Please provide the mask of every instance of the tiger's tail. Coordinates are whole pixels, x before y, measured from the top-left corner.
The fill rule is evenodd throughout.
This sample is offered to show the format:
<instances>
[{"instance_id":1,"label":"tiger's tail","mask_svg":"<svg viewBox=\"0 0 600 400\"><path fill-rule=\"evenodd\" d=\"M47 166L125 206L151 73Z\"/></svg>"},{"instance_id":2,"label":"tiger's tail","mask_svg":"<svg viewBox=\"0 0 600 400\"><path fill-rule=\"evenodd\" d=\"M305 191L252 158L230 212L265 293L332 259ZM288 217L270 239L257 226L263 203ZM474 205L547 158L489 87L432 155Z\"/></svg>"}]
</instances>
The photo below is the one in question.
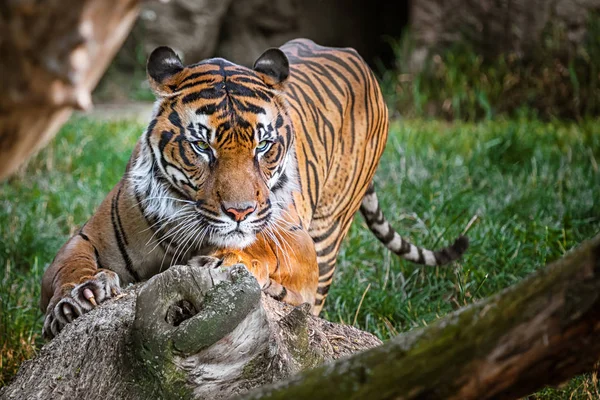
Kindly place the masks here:
<instances>
[{"instance_id":1,"label":"tiger's tail","mask_svg":"<svg viewBox=\"0 0 600 400\"><path fill-rule=\"evenodd\" d=\"M396 254L403 258L416 263L429 266L438 266L447 264L460 258L467 249L469 245L467 236L459 236L451 246L435 251L424 249L414 245L400 236L391 226L383 214L381 209L372 183L370 184L361 204L360 210L366 221L369 228L380 241L389 249Z\"/></svg>"}]
</instances>

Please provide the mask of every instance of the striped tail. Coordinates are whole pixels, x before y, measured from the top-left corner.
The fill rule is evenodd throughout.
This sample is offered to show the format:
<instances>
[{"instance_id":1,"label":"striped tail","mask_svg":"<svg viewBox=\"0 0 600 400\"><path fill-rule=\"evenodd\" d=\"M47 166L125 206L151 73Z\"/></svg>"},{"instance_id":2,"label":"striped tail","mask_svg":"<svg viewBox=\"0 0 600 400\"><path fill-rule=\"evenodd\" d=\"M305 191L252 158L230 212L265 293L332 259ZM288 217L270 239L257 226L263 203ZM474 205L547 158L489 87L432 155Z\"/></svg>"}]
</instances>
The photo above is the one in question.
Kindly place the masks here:
<instances>
[{"instance_id":1,"label":"striped tail","mask_svg":"<svg viewBox=\"0 0 600 400\"><path fill-rule=\"evenodd\" d=\"M467 236L461 236L450 246L437 251L433 251L421 248L414 245L401 237L391 226L383 214L378 202L376 194L374 190L373 184L370 184L361 204L360 210L366 221L369 228L384 245L393 252L403 258L416 263L431 266L438 266L447 264L461 257L463 253L467 250L469 244Z\"/></svg>"}]
</instances>

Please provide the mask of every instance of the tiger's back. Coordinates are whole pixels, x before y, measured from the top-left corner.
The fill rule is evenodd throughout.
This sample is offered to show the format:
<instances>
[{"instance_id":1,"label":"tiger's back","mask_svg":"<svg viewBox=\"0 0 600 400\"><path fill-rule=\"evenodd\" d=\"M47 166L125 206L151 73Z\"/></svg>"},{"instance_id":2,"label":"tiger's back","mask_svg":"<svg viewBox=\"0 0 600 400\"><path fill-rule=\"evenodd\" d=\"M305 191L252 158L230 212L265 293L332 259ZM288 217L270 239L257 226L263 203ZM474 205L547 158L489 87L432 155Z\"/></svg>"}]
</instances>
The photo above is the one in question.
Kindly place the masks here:
<instances>
[{"instance_id":1,"label":"tiger's back","mask_svg":"<svg viewBox=\"0 0 600 400\"><path fill-rule=\"evenodd\" d=\"M283 92L289 106L288 110L294 125L301 191L297 206L304 223L315 243L320 279L316 305L321 306L332 280L338 251L372 179L385 146L388 132L388 111L378 84L370 69L354 49L346 48L333 48L320 46L309 40L299 39L287 43L282 48L290 62L290 76Z\"/></svg>"}]
</instances>

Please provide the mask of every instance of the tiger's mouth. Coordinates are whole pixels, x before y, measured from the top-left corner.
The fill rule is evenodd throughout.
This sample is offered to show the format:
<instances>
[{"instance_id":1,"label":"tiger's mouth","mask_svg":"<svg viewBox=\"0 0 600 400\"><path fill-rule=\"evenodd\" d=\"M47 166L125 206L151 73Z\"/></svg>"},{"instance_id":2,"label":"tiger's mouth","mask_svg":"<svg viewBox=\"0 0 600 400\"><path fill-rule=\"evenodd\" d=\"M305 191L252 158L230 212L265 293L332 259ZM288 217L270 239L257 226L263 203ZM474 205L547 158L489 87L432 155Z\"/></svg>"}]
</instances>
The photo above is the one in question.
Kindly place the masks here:
<instances>
[{"instance_id":1,"label":"tiger's mouth","mask_svg":"<svg viewBox=\"0 0 600 400\"><path fill-rule=\"evenodd\" d=\"M252 233L244 233L238 230L234 231L224 235L220 239L221 246L232 248L237 248L242 249L249 246L255 242L256 238L256 234Z\"/></svg>"},{"instance_id":2,"label":"tiger's mouth","mask_svg":"<svg viewBox=\"0 0 600 400\"><path fill-rule=\"evenodd\" d=\"M270 210L266 212L262 212L258 215L243 221L237 222L230 219L224 216L206 218L203 212L199 210L198 217L207 228L206 238L209 244L222 248L242 249L249 246L255 242L258 234L268 228L271 221L272 212Z\"/></svg>"},{"instance_id":3,"label":"tiger's mouth","mask_svg":"<svg viewBox=\"0 0 600 400\"><path fill-rule=\"evenodd\" d=\"M235 229L229 231L225 231L221 229L214 229L208 236L208 240L211 244L221 248L225 248L242 249L249 246L254 243L258 232L252 230L248 231L236 227Z\"/></svg>"}]
</instances>

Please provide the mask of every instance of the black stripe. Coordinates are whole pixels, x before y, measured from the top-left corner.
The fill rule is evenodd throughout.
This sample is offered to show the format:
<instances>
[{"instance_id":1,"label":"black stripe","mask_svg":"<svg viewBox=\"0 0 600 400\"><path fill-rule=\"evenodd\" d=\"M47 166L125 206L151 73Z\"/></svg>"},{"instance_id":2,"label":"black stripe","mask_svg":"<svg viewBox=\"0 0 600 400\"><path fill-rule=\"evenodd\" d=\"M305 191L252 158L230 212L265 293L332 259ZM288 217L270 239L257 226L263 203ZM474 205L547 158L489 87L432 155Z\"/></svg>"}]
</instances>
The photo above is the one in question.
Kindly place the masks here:
<instances>
[{"instance_id":1,"label":"black stripe","mask_svg":"<svg viewBox=\"0 0 600 400\"><path fill-rule=\"evenodd\" d=\"M321 136L325 149L324 153L326 165L330 165L330 160L332 156L332 152L331 148L335 147L335 129L333 125L330 120L329 121L320 109L316 109L321 118L323 122L323 126L318 130L324 134ZM328 145L328 137L327 132L329 132L329 136L331 144L331 146ZM342 140L342 150L343 148L343 142Z\"/></svg>"},{"instance_id":2,"label":"black stripe","mask_svg":"<svg viewBox=\"0 0 600 400\"><path fill-rule=\"evenodd\" d=\"M180 91L188 88L207 83L216 83L214 77L213 78L203 79L198 80L181 86L176 88L175 90Z\"/></svg>"},{"instance_id":3,"label":"black stripe","mask_svg":"<svg viewBox=\"0 0 600 400\"><path fill-rule=\"evenodd\" d=\"M287 294L287 289L283 286L282 285L282 289L281 293L276 296L272 296L275 300L282 301L284 299Z\"/></svg>"},{"instance_id":4,"label":"black stripe","mask_svg":"<svg viewBox=\"0 0 600 400\"><path fill-rule=\"evenodd\" d=\"M188 141L186 137L182 134L175 139L175 143L177 143L178 147L179 155L180 159L185 166L190 167L189 169L193 170L197 169L197 164L189 160L186 153L186 146L189 146L193 151L194 148ZM208 152L210 158L211 154L212 156L212 152Z\"/></svg>"},{"instance_id":5,"label":"black stripe","mask_svg":"<svg viewBox=\"0 0 600 400\"><path fill-rule=\"evenodd\" d=\"M276 257L276 266L273 272L269 274L271 275L269 276L274 276L275 272L276 274L280 267L280 262L278 257ZM272 249L273 253L277 255L277 249L273 249L272 245L271 247L271 251Z\"/></svg>"},{"instance_id":6,"label":"black stripe","mask_svg":"<svg viewBox=\"0 0 600 400\"><path fill-rule=\"evenodd\" d=\"M193 92L185 96L181 100L182 104L187 104L201 99L206 100L214 100L223 97L224 93L221 92L211 87L212 88L203 89L197 92Z\"/></svg>"},{"instance_id":7,"label":"black stripe","mask_svg":"<svg viewBox=\"0 0 600 400\"><path fill-rule=\"evenodd\" d=\"M306 188L307 192L308 192L311 205L313 212L317 209L318 200L318 194L311 190L313 186L318 189L320 186L317 167L314 163L310 161L311 159L306 152L305 148L303 147L304 156L306 161L305 169L306 171L305 173L308 180L308 185Z\"/></svg>"},{"instance_id":8,"label":"black stripe","mask_svg":"<svg viewBox=\"0 0 600 400\"><path fill-rule=\"evenodd\" d=\"M325 268L336 263L337 261L337 253L333 253L332 257L331 254L325 255L327 256L320 257L320 261L318 258L318 260L319 269L321 270L321 267ZM319 276L323 275L320 272ZM327 257L329 258L324 258Z\"/></svg>"},{"instance_id":9,"label":"black stripe","mask_svg":"<svg viewBox=\"0 0 600 400\"><path fill-rule=\"evenodd\" d=\"M199 212L198 215L203 219L214 224L223 224L224 222L218 219L217 219L205 214L206 213ZM201 211L205 211L204 207Z\"/></svg>"},{"instance_id":10,"label":"black stripe","mask_svg":"<svg viewBox=\"0 0 600 400\"><path fill-rule=\"evenodd\" d=\"M310 104L314 103L314 100L318 100L321 105L325 106L327 103L313 82L313 80L303 71L301 69L293 68L291 72L296 80L302 84L310 90L314 96L314 97L302 90L301 89L301 93L309 105Z\"/></svg>"},{"instance_id":11,"label":"black stripe","mask_svg":"<svg viewBox=\"0 0 600 400\"><path fill-rule=\"evenodd\" d=\"M270 218L272 214L270 212L263 217L258 218L251 223L255 224L259 224L262 223Z\"/></svg>"},{"instance_id":12,"label":"black stripe","mask_svg":"<svg viewBox=\"0 0 600 400\"><path fill-rule=\"evenodd\" d=\"M89 242L90 241L89 237L82 232L81 231L77 234L79 234L79 236L81 236L84 240Z\"/></svg>"},{"instance_id":13,"label":"black stripe","mask_svg":"<svg viewBox=\"0 0 600 400\"><path fill-rule=\"evenodd\" d=\"M119 229L120 222L118 222L118 212L117 207L118 199L120 196L121 190L120 186L116 195L113 199L111 210L111 220L117 243L119 249L125 264L126 269L130 275L134 278L135 281L140 281L140 278L136 271L133 268L132 262L127 252L123 238Z\"/></svg>"},{"instance_id":14,"label":"black stripe","mask_svg":"<svg viewBox=\"0 0 600 400\"><path fill-rule=\"evenodd\" d=\"M118 203L120 196L121 192L120 188L115 198L115 213L117 221L121 234L123 240L125 245L129 247L127 236L123 227L122 222L120 217L120 213L118 207Z\"/></svg>"},{"instance_id":15,"label":"black stripe","mask_svg":"<svg viewBox=\"0 0 600 400\"><path fill-rule=\"evenodd\" d=\"M411 252L410 251L411 244L407 241L401 238L402 243L400 248L396 253L396 254L401 255Z\"/></svg>"},{"instance_id":16,"label":"black stripe","mask_svg":"<svg viewBox=\"0 0 600 400\"><path fill-rule=\"evenodd\" d=\"M417 247L417 249L419 257L417 263L420 264L425 264L425 261L423 251L421 248Z\"/></svg>"},{"instance_id":17,"label":"black stripe","mask_svg":"<svg viewBox=\"0 0 600 400\"><path fill-rule=\"evenodd\" d=\"M334 241L329 245L325 248L319 251L317 251L317 257L324 257L328 255L333 251L336 250L336 246L339 244L337 240L335 241Z\"/></svg>"},{"instance_id":18,"label":"black stripe","mask_svg":"<svg viewBox=\"0 0 600 400\"><path fill-rule=\"evenodd\" d=\"M328 292L330 288L330 285L325 285L327 286L320 287L317 289L317 293L323 295L323 296L327 295Z\"/></svg>"},{"instance_id":19,"label":"black stripe","mask_svg":"<svg viewBox=\"0 0 600 400\"><path fill-rule=\"evenodd\" d=\"M321 53L302 51L298 51L300 58L313 59L317 59L316 61L323 63L323 61L318 59L321 58L330 61L334 64L339 66L351 75L356 81L361 82L361 80L354 68L341 58L333 54L327 53ZM349 57L350 63L353 60Z\"/></svg>"},{"instance_id":20,"label":"black stripe","mask_svg":"<svg viewBox=\"0 0 600 400\"><path fill-rule=\"evenodd\" d=\"M255 77L243 76L238 76L234 77L236 83L241 84L247 83L247 84L259 86L264 86L264 82L261 80Z\"/></svg>"},{"instance_id":21,"label":"black stripe","mask_svg":"<svg viewBox=\"0 0 600 400\"><path fill-rule=\"evenodd\" d=\"M329 86L334 86L341 95L344 95L344 91L337 81L330 73L331 72L338 76L340 75L337 71L333 69L329 70L322 65L318 63L310 61L307 61L303 64L313 71L313 76L318 80L322 87L326 92L331 101L336 104L336 108L343 114L343 107L337 95L330 90ZM319 78L324 75L328 79L324 81Z\"/></svg>"},{"instance_id":22,"label":"black stripe","mask_svg":"<svg viewBox=\"0 0 600 400\"><path fill-rule=\"evenodd\" d=\"M264 287L261 289L264 291L268 289L272 284L273 280L271 279L270 278L268 284Z\"/></svg>"},{"instance_id":23,"label":"black stripe","mask_svg":"<svg viewBox=\"0 0 600 400\"><path fill-rule=\"evenodd\" d=\"M270 212L271 208L271 200L269 199L267 199L266 203L265 208L264 208L257 213L257 217L260 217L264 215L265 213Z\"/></svg>"},{"instance_id":24,"label":"black stripe","mask_svg":"<svg viewBox=\"0 0 600 400\"><path fill-rule=\"evenodd\" d=\"M218 71L211 70L213 71L209 71L199 72L191 74L183 79L180 83L184 83L197 78L209 75L216 77L220 75L216 72Z\"/></svg>"},{"instance_id":25,"label":"black stripe","mask_svg":"<svg viewBox=\"0 0 600 400\"><path fill-rule=\"evenodd\" d=\"M325 278L324 276L319 278L318 282L321 283L327 282L328 280L332 279L333 275L329 276L328 276ZM331 267L330 270L335 268L336 267Z\"/></svg>"},{"instance_id":26,"label":"black stripe","mask_svg":"<svg viewBox=\"0 0 600 400\"><path fill-rule=\"evenodd\" d=\"M211 115L214 114L218 109L218 107L214 104L204 104L194 112L197 114Z\"/></svg>"},{"instance_id":27,"label":"black stripe","mask_svg":"<svg viewBox=\"0 0 600 400\"><path fill-rule=\"evenodd\" d=\"M376 218L371 219L370 224L375 224L380 225L386 222L385 216L384 216L382 211L381 208L378 207L377 213L375 217Z\"/></svg>"},{"instance_id":28,"label":"black stripe","mask_svg":"<svg viewBox=\"0 0 600 400\"><path fill-rule=\"evenodd\" d=\"M339 219L335 219L328 230L322 234L318 236L313 236L311 235L314 242L316 243L321 242L325 240L330 237L333 232L338 228L340 221Z\"/></svg>"},{"instance_id":29,"label":"black stripe","mask_svg":"<svg viewBox=\"0 0 600 400\"><path fill-rule=\"evenodd\" d=\"M98 268L101 269L105 269L102 265L100 261L100 256L98 251L96 247L94 246L93 246L96 262Z\"/></svg>"},{"instance_id":30,"label":"black stripe","mask_svg":"<svg viewBox=\"0 0 600 400\"><path fill-rule=\"evenodd\" d=\"M451 253L449 248L443 248L443 249L433 252L435 260L437 265L443 265L458 257L453 257Z\"/></svg>"},{"instance_id":31,"label":"black stripe","mask_svg":"<svg viewBox=\"0 0 600 400\"><path fill-rule=\"evenodd\" d=\"M77 234L82 237L85 241L90 242L94 251L95 258L97 266L99 269L103 269L103 267L100 261L100 258L99 253L97 249L91 242L88 236L82 232L81 231Z\"/></svg>"},{"instance_id":32,"label":"black stripe","mask_svg":"<svg viewBox=\"0 0 600 400\"><path fill-rule=\"evenodd\" d=\"M383 244L387 246L393 239L395 235L395 231L394 230L390 225L391 224L387 223L388 231L385 235L381 235L377 234L376 235L380 241L382 241Z\"/></svg>"}]
</instances>

